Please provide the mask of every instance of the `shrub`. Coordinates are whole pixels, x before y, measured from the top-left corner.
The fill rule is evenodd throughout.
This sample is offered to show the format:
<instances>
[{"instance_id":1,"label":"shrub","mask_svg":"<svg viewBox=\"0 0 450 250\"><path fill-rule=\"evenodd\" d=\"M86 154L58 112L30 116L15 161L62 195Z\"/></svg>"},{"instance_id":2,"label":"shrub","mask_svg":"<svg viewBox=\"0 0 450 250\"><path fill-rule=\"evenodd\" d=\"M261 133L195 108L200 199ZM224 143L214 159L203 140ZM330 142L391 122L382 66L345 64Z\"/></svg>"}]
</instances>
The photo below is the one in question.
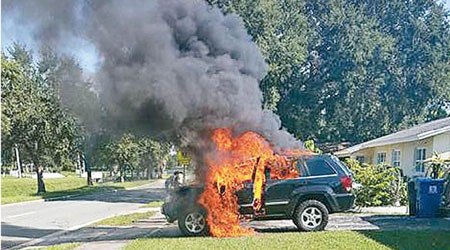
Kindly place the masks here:
<instances>
[{"instance_id":1,"label":"shrub","mask_svg":"<svg viewBox=\"0 0 450 250\"><path fill-rule=\"evenodd\" d=\"M356 205L364 207L368 206L403 205L407 203L407 193L406 184L404 181L399 168L382 165L360 164L356 159L347 159L345 163L353 173L355 181L361 185L360 187L354 190L356 197Z\"/></svg>"}]
</instances>

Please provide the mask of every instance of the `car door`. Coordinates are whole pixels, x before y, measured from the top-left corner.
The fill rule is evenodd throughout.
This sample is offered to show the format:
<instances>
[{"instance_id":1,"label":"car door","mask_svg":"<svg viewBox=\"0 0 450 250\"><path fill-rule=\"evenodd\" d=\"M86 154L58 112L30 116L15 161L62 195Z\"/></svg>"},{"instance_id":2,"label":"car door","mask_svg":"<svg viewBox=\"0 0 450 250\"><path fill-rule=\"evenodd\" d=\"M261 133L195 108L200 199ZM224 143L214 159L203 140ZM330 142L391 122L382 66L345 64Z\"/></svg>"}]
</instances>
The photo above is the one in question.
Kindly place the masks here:
<instances>
[{"instance_id":1,"label":"car door","mask_svg":"<svg viewBox=\"0 0 450 250\"><path fill-rule=\"evenodd\" d=\"M253 196L254 198L253 191L253 182L249 180L250 181L245 181L243 184L243 188L237 191L236 195L237 195L238 200L240 208L240 210L239 208L241 214L253 214L253 205L252 207L253 201Z\"/></svg>"},{"instance_id":2,"label":"car door","mask_svg":"<svg viewBox=\"0 0 450 250\"><path fill-rule=\"evenodd\" d=\"M280 216L285 215L290 201L292 192L297 188L303 185L306 185L307 180L303 178L306 174L306 170L305 170L301 160L295 160L291 162L299 171L301 175L296 178L279 180L267 179L265 187L264 200L266 215L271 216Z\"/></svg>"}]
</instances>

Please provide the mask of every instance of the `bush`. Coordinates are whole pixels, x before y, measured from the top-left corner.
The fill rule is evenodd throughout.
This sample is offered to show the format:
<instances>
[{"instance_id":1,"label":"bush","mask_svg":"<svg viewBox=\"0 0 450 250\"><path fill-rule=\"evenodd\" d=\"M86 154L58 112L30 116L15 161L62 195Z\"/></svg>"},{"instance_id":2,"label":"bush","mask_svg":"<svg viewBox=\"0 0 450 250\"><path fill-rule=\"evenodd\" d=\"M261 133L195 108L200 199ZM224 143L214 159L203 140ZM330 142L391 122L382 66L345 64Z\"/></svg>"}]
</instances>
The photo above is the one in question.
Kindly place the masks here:
<instances>
[{"instance_id":1,"label":"bush","mask_svg":"<svg viewBox=\"0 0 450 250\"><path fill-rule=\"evenodd\" d=\"M13 171L16 167L12 165L2 165L1 168L1 174L9 174L12 169Z\"/></svg>"},{"instance_id":2,"label":"bush","mask_svg":"<svg viewBox=\"0 0 450 250\"><path fill-rule=\"evenodd\" d=\"M353 173L355 181L361 185L360 187L354 190L356 197L356 205L364 207L369 206L403 205L407 203L407 189L406 184L401 175L400 169L396 167L391 167L383 165L360 164L356 159L347 159L345 163Z\"/></svg>"}]
</instances>

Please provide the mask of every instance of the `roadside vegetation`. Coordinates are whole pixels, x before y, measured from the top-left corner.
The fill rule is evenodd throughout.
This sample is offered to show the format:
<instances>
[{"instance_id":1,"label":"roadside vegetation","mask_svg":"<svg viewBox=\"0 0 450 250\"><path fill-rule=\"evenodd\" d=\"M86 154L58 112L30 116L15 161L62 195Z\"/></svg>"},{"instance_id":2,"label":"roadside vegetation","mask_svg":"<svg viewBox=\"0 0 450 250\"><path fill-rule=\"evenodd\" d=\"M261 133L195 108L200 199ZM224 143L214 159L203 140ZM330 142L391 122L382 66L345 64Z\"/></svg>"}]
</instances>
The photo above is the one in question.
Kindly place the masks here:
<instances>
[{"instance_id":1,"label":"roadside vegetation","mask_svg":"<svg viewBox=\"0 0 450 250\"><path fill-rule=\"evenodd\" d=\"M224 249L446 249L450 244L449 232L433 232L421 230L415 231L329 231L300 233L296 232L276 233L269 233L259 234L254 237L226 238L194 237L186 238L159 238L137 239L126 246L125 250L160 249L203 249L208 250L213 249L217 250Z\"/></svg>"},{"instance_id":2,"label":"roadside vegetation","mask_svg":"<svg viewBox=\"0 0 450 250\"><path fill-rule=\"evenodd\" d=\"M65 244L60 244L51 246L43 247L36 248L36 250L71 250L77 248L79 246L81 246L81 243L63 243Z\"/></svg>"},{"instance_id":3,"label":"roadside vegetation","mask_svg":"<svg viewBox=\"0 0 450 250\"><path fill-rule=\"evenodd\" d=\"M164 201L152 201L148 203L141 206L139 207L144 208L154 208L161 207L164 203Z\"/></svg>"},{"instance_id":4,"label":"roadside vegetation","mask_svg":"<svg viewBox=\"0 0 450 250\"><path fill-rule=\"evenodd\" d=\"M41 196L46 192L54 192L53 188L45 186L49 180L43 178L44 172L59 172L68 177L72 177L76 169L88 171L107 171L117 176L116 181L124 182L128 180L161 178L166 167L176 165L175 158L170 153L174 146L169 142L156 140L149 137L137 137L132 134L115 133L114 129L107 125L107 119L98 97L92 90L92 83L84 77L82 69L74 57L56 54L51 48L43 46L36 57L25 45L15 44L2 51L1 83L2 111L1 121L2 147L1 171L5 176L16 170L16 175L36 173L37 178L35 191ZM76 181L63 189L80 187L80 183ZM91 178L84 181L89 185L94 185Z\"/></svg>"},{"instance_id":5,"label":"roadside vegetation","mask_svg":"<svg viewBox=\"0 0 450 250\"><path fill-rule=\"evenodd\" d=\"M94 225L111 226L123 226L132 225L132 224L137 222L140 220L148 218L156 214L156 212L152 211L148 211L150 212L140 213L135 213L124 215L117 216L105 219L95 223Z\"/></svg>"},{"instance_id":6,"label":"roadside vegetation","mask_svg":"<svg viewBox=\"0 0 450 250\"><path fill-rule=\"evenodd\" d=\"M356 159L347 159L345 163L353 173L355 181L362 185L354 190L356 197L355 205L363 207L372 206L395 206L404 205L408 202L407 189L407 185L402 176L399 168L387 166L370 164L360 164Z\"/></svg>"},{"instance_id":7,"label":"roadside vegetation","mask_svg":"<svg viewBox=\"0 0 450 250\"><path fill-rule=\"evenodd\" d=\"M17 178L8 176L1 178L1 204L7 204L33 200L55 198L66 196L82 195L102 191L125 189L135 187L150 183L146 180L117 183L96 183L92 186L86 186L86 178L74 177L70 177L50 179L45 179L47 191L48 192L36 194L36 179L28 178Z\"/></svg>"}]
</instances>

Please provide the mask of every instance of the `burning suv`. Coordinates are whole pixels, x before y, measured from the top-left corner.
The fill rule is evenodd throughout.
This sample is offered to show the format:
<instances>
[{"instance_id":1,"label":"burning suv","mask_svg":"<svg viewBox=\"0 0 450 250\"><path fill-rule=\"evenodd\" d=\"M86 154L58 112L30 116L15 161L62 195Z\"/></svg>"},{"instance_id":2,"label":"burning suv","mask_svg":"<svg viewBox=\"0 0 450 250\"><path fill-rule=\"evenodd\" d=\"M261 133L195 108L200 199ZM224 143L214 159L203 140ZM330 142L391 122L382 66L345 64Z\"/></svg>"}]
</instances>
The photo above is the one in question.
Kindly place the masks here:
<instances>
[{"instance_id":1,"label":"burning suv","mask_svg":"<svg viewBox=\"0 0 450 250\"><path fill-rule=\"evenodd\" d=\"M297 168L300 176L294 178L284 179L271 179L270 168L265 168L265 182L263 186L263 192L262 203L259 210L255 211L253 192L253 181L243 182L243 187L235 193L239 203L239 212L242 217L249 217L255 220L267 220L292 219L299 230L304 231L316 231L323 230L327 224L329 213L341 212L353 207L355 198L351 191L352 187L352 179L350 171L336 157L327 155L315 155L307 157L295 157L291 159L291 166ZM170 223L178 220L179 229L186 235L192 236L208 234L206 211L197 201L204 190L204 186L186 186L177 190L169 196L169 200L162 206L162 212Z\"/></svg>"}]
</instances>

